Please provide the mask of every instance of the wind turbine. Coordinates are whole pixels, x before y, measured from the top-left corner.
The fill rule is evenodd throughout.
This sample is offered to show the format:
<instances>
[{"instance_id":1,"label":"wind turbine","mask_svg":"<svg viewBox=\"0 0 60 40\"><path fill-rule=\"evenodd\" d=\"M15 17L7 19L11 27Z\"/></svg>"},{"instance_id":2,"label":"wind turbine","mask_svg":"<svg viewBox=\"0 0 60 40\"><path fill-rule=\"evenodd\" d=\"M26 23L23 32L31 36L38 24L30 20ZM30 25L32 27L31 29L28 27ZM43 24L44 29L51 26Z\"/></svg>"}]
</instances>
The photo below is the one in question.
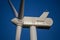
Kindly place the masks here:
<instances>
[{"instance_id":1,"label":"wind turbine","mask_svg":"<svg viewBox=\"0 0 60 40\"><path fill-rule=\"evenodd\" d=\"M18 13L13 5L10 0L8 1L15 14L16 18L13 19L13 20L11 20L13 22L13 21L16 22L16 25L17 25L17 29L16 29L16 40L20 40L20 36L21 36L22 25L23 25L24 0L21 0L21 5L20 5L19 16ZM15 19L18 19L17 22L16 21ZM17 22L18 22L18 23Z\"/></svg>"},{"instance_id":2,"label":"wind turbine","mask_svg":"<svg viewBox=\"0 0 60 40\"><path fill-rule=\"evenodd\" d=\"M53 20L51 18L47 18L47 17L49 13L48 11L43 12L43 14L39 17L33 17L25 16L24 18L24 0L21 0L21 2L19 11L18 13L10 0L9 1L9 3L15 14L16 18L13 18L11 21L15 24L17 25L16 34L16 40L20 40L22 27L22 26L26 27L24 26L29 26L30 28L30 36L31 40L37 40L37 36L36 27L39 27L48 28L53 24Z\"/></svg>"}]
</instances>

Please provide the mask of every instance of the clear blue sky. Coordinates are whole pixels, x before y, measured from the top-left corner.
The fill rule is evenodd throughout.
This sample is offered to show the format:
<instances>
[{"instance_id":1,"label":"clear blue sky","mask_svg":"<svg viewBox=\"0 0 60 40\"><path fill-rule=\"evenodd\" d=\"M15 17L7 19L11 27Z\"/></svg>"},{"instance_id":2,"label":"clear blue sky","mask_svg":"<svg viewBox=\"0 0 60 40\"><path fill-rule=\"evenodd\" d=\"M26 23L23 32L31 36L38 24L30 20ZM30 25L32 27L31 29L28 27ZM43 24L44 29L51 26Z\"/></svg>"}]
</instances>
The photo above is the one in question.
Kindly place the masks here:
<instances>
[{"instance_id":1,"label":"clear blue sky","mask_svg":"<svg viewBox=\"0 0 60 40\"><path fill-rule=\"evenodd\" d=\"M25 0L25 4L24 7L25 5L24 10L24 16L33 16L37 17L35 16L39 17L42 13L43 12L47 9L50 13L48 17L51 17L53 19L54 23L49 30L45 29L37 29L37 35L38 33L37 37L38 35L38 40L60 40L60 0ZM8 0L0 0L0 40L15 40L16 29L16 25L14 25L11 21L11 19L15 17L13 12L11 8L8 3ZM30 33L29 30L30 32L29 28L23 28L21 36L21 40L30 40ZM18 12L19 8L20 0L11 0Z\"/></svg>"}]
</instances>

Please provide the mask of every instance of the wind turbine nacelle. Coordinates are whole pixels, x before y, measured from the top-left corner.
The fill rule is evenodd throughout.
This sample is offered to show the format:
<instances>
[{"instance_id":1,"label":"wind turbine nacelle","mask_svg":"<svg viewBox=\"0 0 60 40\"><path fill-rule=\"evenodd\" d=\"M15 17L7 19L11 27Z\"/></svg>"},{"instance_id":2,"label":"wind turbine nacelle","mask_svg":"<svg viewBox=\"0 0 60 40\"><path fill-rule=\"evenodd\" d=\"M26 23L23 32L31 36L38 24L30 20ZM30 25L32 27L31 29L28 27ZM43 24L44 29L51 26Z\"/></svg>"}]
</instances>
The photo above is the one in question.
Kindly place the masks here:
<instances>
[{"instance_id":1,"label":"wind turbine nacelle","mask_svg":"<svg viewBox=\"0 0 60 40\"><path fill-rule=\"evenodd\" d=\"M37 17L24 17L23 19L19 21L19 19L17 18L13 18L11 21L17 25L20 24L18 25L22 24L20 23L21 21L23 25L29 26L33 25L41 27L39 26L44 26L48 27L46 26L50 27L53 23L53 20L51 18L47 18L43 21L39 19L41 18Z\"/></svg>"},{"instance_id":2,"label":"wind turbine nacelle","mask_svg":"<svg viewBox=\"0 0 60 40\"><path fill-rule=\"evenodd\" d=\"M10 0L8 1L11 7L15 14L16 18L13 18L11 21L17 25L21 25L19 26L24 25L29 26L33 25L41 27L42 26L51 26L53 24L53 20L51 18L47 18L47 17L49 13L49 11L48 10L44 11L40 17L24 17L24 0L21 0L21 2L19 12L17 12L14 6Z\"/></svg>"}]
</instances>

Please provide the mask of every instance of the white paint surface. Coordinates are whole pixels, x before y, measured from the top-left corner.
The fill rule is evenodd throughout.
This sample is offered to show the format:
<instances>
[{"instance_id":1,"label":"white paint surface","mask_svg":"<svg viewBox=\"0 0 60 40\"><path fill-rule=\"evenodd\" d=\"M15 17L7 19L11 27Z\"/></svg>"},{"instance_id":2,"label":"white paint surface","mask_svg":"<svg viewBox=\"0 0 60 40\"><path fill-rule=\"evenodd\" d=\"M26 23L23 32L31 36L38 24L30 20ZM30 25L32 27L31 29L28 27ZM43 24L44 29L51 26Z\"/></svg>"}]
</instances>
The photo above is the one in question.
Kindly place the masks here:
<instances>
[{"instance_id":1,"label":"white paint surface","mask_svg":"<svg viewBox=\"0 0 60 40\"><path fill-rule=\"evenodd\" d=\"M36 27L34 26L30 26L30 40L37 40L37 36Z\"/></svg>"},{"instance_id":2,"label":"white paint surface","mask_svg":"<svg viewBox=\"0 0 60 40\"><path fill-rule=\"evenodd\" d=\"M21 34L22 27L21 26L17 26L16 35L16 40L20 40Z\"/></svg>"}]
</instances>

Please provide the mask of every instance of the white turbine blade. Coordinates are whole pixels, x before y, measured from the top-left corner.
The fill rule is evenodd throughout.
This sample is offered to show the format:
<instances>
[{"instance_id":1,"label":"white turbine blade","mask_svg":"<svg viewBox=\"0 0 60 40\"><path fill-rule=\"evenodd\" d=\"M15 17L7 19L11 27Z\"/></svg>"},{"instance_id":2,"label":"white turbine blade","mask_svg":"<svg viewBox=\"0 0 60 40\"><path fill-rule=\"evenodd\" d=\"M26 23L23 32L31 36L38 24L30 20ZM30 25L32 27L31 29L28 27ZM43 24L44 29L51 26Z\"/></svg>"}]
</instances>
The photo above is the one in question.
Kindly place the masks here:
<instances>
[{"instance_id":1,"label":"white turbine blade","mask_svg":"<svg viewBox=\"0 0 60 40\"><path fill-rule=\"evenodd\" d=\"M9 3L14 12L16 17L18 17L18 13L10 0L9 1Z\"/></svg>"},{"instance_id":2,"label":"white turbine blade","mask_svg":"<svg viewBox=\"0 0 60 40\"><path fill-rule=\"evenodd\" d=\"M17 26L16 35L16 40L20 40L21 36L21 32L22 28L21 26Z\"/></svg>"},{"instance_id":3,"label":"white turbine blade","mask_svg":"<svg viewBox=\"0 0 60 40\"><path fill-rule=\"evenodd\" d=\"M18 18L21 19L24 17L24 0L21 0L19 12Z\"/></svg>"},{"instance_id":4,"label":"white turbine blade","mask_svg":"<svg viewBox=\"0 0 60 40\"><path fill-rule=\"evenodd\" d=\"M42 12L44 13L39 17L40 21L44 21L47 17L49 13L48 11L44 11L46 12Z\"/></svg>"},{"instance_id":5,"label":"white turbine blade","mask_svg":"<svg viewBox=\"0 0 60 40\"><path fill-rule=\"evenodd\" d=\"M34 26L30 26L30 36L31 40L37 40L37 36L36 27Z\"/></svg>"}]
</instances>

